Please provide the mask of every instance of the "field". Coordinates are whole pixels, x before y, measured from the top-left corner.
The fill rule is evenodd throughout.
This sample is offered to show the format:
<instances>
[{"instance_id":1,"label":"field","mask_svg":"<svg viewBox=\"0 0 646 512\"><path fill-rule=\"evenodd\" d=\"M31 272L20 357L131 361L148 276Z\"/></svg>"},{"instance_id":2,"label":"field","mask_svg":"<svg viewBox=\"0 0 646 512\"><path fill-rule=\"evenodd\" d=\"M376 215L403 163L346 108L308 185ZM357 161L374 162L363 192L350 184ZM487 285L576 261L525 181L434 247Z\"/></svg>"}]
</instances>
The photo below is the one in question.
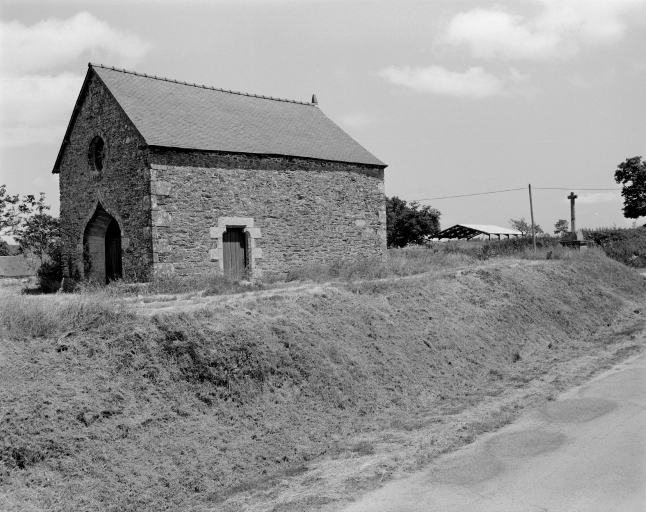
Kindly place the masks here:
<instances>
[{"instance_id":1,"label":"field","mask_svg":"<svg viewBox=\"0 0 646 512\"><path fill-rule=\"evenodd\" d=\"M522 408L552 399L555 394L616 361L643 350L646 319L646 279L594 249L580 253L546 248L542 253L490 259L451 251L393 251L388 265L374 262L308 268L253 287L212 278L199 293L177 283L161 288L135 288L121 285L39 297L21 294L19 287L4 286L0 300L0 509L10 511L160 511L252 511L332 510L365 490L427 464L430 460L512 420Z\"/></svg>"}]
</instances>

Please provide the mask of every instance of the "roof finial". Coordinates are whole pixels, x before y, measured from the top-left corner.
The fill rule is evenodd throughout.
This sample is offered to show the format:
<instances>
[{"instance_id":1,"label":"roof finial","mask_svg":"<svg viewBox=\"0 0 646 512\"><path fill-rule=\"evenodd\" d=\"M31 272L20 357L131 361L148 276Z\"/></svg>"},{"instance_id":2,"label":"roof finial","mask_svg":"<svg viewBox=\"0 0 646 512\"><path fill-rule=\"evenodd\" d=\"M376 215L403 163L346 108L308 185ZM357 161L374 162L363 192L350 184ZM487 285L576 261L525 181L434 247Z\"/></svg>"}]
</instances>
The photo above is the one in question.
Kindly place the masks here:
<instances>
[{"instance_id":1,"label":"roof finial","mask_svg":"<svg viewBox=\"0 0 646 512\"><path fill-rule=\"evenodd\" d=\"M313 94L312 97L312 104L317 105L318 105L318 103L317 99L316 94Z\"/></svg>"}]
</instances>

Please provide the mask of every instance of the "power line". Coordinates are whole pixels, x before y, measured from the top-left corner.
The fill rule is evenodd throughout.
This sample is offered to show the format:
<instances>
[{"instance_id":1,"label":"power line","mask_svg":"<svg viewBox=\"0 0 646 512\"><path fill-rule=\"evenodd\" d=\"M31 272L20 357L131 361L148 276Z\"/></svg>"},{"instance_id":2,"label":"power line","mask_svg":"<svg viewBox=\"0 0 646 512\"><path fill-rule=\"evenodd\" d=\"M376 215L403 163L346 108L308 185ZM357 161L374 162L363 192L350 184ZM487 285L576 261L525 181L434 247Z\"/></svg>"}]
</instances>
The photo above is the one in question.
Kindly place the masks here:
<instances>
[{"instance_id":1,"label":"power line","mask_svg":"<svg viewBox=\"0 0 646 512\"><path fill-rule=\"evenodd\" d=\"M554 187L534 187L534 189L545 190L566 190L573 191L571 190L577 191L581 190L590 191L620 191L623 189L611 188L582 188L572 187L568 188Z\"/></svg>"},{"instance_id":2,"label":"power line","mask_svg":"<svg viewBox=\"0 0 646 512\"><path fill-rule=\"evenodd\" d=\"M521 188L509 189L496 191L477 193L460 195L431 198L423 199L417 199L413 201L423 201L443 199L465 197L481 195L493 194L512 191L525 190L525 186Z\"/></svg>"},{"instance_id":3,"label":"power line","mask_svg":"<svg viewBox=\"0 0 646 512\"><path fill-rule=\"evenodd\" d=\"M468 197L473 196L494 194L515 191L526 190L526 187L521 187L520 188L508 189L495 191L476 193L459 195L438 197L432 198L416 199L412 201L425 201L455 198ZM560 190L573 191L571 190L580 191L620 191L623 189L612 188L614 189L606 188L582 188L572 187L568 188L556 187L532 187L536 190Z\"/></svg>"}]
</instances>

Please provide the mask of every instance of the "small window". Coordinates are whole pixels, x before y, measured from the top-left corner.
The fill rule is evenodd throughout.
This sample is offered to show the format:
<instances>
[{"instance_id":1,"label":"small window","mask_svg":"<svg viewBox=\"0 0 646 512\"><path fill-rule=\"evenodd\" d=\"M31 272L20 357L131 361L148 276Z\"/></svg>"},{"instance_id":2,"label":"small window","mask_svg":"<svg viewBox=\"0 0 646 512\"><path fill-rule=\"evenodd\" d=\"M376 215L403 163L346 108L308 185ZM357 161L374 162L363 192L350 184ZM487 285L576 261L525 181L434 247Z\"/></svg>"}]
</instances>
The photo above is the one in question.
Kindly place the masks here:
<instances>
[{"instance_id":1,"label":"small window","mask_svg":"<svg viewBox=\"0 0 646 512\"><path fill-rule=\"evenodd\" d=\"M90 145L88 156L91 167L100 172L103 170L105 155L105 143L101 137L97 136L92 141Z\"/></svg>"}]
</instances>

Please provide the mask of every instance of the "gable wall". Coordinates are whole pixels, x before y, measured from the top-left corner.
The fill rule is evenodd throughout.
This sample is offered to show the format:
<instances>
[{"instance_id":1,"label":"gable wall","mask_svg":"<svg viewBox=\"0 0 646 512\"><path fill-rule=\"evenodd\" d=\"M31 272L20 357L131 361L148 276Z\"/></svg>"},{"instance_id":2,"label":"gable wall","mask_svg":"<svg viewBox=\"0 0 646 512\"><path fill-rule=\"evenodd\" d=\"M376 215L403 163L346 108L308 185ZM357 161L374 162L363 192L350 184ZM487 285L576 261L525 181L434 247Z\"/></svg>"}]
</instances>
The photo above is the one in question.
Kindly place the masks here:
<instances>
[{"instance_id":1,"label":"gable wall","mask_svg":"<svg viewBox=\"0 0 646 512\"><path fill-rule=\"evenodd\" d=\"M285 272L291 267L309 263L328 263L336 259L379 258L386 256L386 223L383 169L379 167L285 157L184 151L150 148L153 236L155 267L158 274L173 273L181 275L218 270L223 219L238 224L252 220L250 235L254 274Z\"/></svg>"},{"instance_id":2,"label":"gable wall","mask_svg":"<svg viewBox=\"0 0 646 512\"><path fill-rule=\"evenodd\" d=\"M150 181L143 148L144 141L100 80L92 73L84 100L64 152L60 167L61 222L64 234L64 247L65 273L71 268L76 268L83 272L82 255L83 232L94 211L98 202L116 219L121 229L123 270L124 275L139 280L144 280L149 276L152 258L152 248L150 236ZM102 173L95 171L88 158L88 152L91 141L98 134L104 139L108 152Z\"/></svg>"}]
</instances>

